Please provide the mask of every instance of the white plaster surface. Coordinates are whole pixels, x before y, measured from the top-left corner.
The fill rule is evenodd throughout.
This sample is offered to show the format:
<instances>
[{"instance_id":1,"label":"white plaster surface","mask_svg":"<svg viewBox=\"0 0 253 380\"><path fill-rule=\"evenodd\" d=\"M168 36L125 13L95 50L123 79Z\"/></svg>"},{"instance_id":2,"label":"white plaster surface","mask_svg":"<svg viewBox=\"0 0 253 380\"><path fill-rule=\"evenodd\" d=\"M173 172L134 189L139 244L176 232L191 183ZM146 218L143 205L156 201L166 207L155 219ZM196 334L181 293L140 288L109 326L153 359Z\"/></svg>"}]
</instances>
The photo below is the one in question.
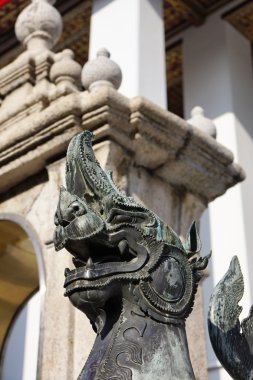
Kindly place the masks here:
<instances>
[{"instance_id":1,"label":"white plaster surface","mask_svg":"<svg viewBox=\"0 0 253 380\"><path fill-rule=\"evenodd\" d=\"M13 328L10 332L7 344L3 362L3 366L1 370L1 380L9 380L14 379L19 380L23 380L24 360L25 352L24 352L26 328L27 314L27 308L24 308L19 315ZM35 380L37 377L31 376L31 380ZM14 367L13 362L16 362Z\"/></svg>"},{"instance_id":2,"label":"white plaster surface","mask_svg":"<svg viewBox=\"0 0 253 380\"><path fill-rule=\"evenodd\" d=\"M110 51L112 59L119 64L123 73L123 81L119 91L129 97L141 95L146 97L162 107L166 109L166 81L165 58L164 28L163 23L163 0L94 0L93 3L90 32L89 58L94 59L99 48L105 47Z\"/></svg>"},{"instance_id":3,"label":"white plaster surface","mask_svg":"<svg viewBox=\"0 0 253 380\"><path fill-rule=\"evenodd\" d=\"M25 353L24 358L23 379L36 380L37 376L37 370L38 354L39 344L40 322L41 303L40 297L40 293L38 292L30 299L27 305L27 319L26 323L27 325L25 337Z\"/></svg>"}]
</instances>

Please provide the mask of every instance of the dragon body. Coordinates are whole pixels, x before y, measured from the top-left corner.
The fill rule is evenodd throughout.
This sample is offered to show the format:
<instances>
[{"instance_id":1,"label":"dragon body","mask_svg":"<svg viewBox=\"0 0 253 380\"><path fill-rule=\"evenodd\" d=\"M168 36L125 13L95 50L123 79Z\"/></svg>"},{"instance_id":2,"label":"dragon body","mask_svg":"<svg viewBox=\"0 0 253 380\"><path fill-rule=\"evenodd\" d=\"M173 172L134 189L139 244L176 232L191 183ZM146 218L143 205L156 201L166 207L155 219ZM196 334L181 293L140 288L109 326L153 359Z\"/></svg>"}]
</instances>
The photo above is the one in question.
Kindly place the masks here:
<instances>
[{"instance_id":1,"label":"dragon body","mask_svg":"<svg viewBox=\"0 0 253 380\"><path fill-rule=\"evenodd\" d=\"M120 191L113 182L111 173L103 171L95 157L92 148L92 135L88 130L72 138L67 154L66 175L66 188L61 189L55 220L56 228L53 240L57 251L65 247L73 256L74 270L66 269L65 292L74 306L83 311L89 319L97 335L92 351L79 377L80 380L136 380L195 379L189 356L185 327L185 320L191 311L201 271L205 268L208 262L208 257L202 258L196 255L201 247L194 222L183 245L176 233L154 213Z\"/></svg>"}]
</instances>

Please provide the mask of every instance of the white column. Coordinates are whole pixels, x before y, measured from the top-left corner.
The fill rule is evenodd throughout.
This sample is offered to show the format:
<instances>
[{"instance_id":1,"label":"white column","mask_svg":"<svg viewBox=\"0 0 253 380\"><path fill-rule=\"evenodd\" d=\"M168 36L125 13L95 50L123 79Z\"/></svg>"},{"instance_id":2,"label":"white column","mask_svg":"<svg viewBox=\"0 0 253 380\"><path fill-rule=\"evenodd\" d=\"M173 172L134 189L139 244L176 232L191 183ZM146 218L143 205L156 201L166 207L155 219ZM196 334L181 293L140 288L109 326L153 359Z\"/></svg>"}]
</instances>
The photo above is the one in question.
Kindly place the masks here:
<instances>
[{"instance_id":1,"label":"white column","mask_svg":"<svg viewBox=\"0 0 253 380\"><path fill-rule=\"evenodd\" d=\"M111 58L119 64L123 73L123 81L119 91L129 97L141 95L146 97L162 107L167 109L166 90L165 49L164 36L163 11L163 0L93 0L90 32L89 59L95 58L97 50L102 47L106 47L111 52Z\"/></svg>"},{"instance_id":2,"label":"white column","mask_svg":"<svg viewBox=\"0 0 253 380\"><path fill-rule=\"evenodd\" d=\"M40 326L41 302L42 292L36 292L33 296L29 301L26 306L27 310L27 315L25 340L23 370L23 380L27 379L32 380L37 378L37 372L38 356L39 344Z\"/></svg>"},{"instance_id":3,"label":"white column","mask_svg":"<svg viewBox=\"0 0 253 380\"><path fill-rule=\"evenodd\" d=\"M235 159L246 171L247 178L243 183L231 189L224 195L210 204L208 213L204 216L201 229L204 240L204 246L211 246L213 253L212 262L210 267L211 275L204 286L206 304L208 304L210 292L227 270L232 256L236 254L239 258L245 281L245 294L241 304L244 309L243 317L248 314L250 305L252 304L253 284L251 273L253 262L253 233L252 228L253 206L253 110L252 102L253 96L252 62L250 43L230 25L221 18L220 14L216 13L210 17L202 27L188 29L184 36L184 97L185 117L189 118L191 109L197 105L204 108L206 116L214 120L217 127L217 140L230 149L235 154ZM231 379L223 370L218 370L209 346L209 353L210 379Z\"/></svg>"},{"instance_id":4,"label":"white column","mask_svg":"<svg viewBox=\"0 0 253 380\"><path fill-rule=\"evenodd\" d=\"M37 376L38 351L39 345L40 322L41 302L41 292L37 292L32 297L24 306L18 314L11 328L6 345L3 361L3 367L0 376L1 380L36 380Z\"/></svg>"}]
</instances>

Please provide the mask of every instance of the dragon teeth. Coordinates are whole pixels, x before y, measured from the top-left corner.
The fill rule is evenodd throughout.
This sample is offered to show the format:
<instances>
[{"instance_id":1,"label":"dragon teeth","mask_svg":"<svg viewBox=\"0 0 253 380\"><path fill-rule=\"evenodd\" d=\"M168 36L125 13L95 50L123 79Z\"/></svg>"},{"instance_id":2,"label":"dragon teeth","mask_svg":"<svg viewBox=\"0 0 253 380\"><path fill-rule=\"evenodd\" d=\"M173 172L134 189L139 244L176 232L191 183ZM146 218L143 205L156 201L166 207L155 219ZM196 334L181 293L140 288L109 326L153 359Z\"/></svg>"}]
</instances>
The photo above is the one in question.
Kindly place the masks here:
<instances>
[{"instance_id":1,"label":"dragon teeth","mask_svg":"<svg viewBox=\"0 0 253 380\"><path fill-rule=\"evenodd\" d=\"M94 264L91 257L89 257L89 259L87 261L86 265L86 269L93 269L94 268Z\"/></svg>"},{"instance_id":2,"label":"dragon teeth","mask_svg":"<svg viewBox=\"0 0 253 380\"><path fill-rule=\"evenodd\" d=\"M124 253L126 253L126 252L128 248L128 242L125 240L121 240L118 245L119 250L122 256Z\"/></svg>"}]
</instances>

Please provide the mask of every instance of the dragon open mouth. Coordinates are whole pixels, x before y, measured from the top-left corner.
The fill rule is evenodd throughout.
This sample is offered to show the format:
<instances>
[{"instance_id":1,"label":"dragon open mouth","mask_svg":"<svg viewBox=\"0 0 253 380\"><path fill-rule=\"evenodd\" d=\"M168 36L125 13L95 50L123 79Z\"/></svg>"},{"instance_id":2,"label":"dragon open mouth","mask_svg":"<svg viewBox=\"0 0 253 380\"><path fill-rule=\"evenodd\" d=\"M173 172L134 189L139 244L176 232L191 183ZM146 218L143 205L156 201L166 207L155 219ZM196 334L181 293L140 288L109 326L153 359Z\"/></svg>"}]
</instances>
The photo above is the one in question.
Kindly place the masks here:
<instances>
[{"instance_id":1,"label":"dragon open mouth","mask_svg":"<svg viewBox=\"0 0 253 380\"><path fill-rule=\"evenodd\" d=\"M125 262L129 262L137 260L137 254L130 248L126 239L121 239L116 247L107 247L93 244L89 243L84 244L84 249L87 253L86 254L87 259L83 258L78 258L80 257L74 255L73 262L76 268L80 267L84 267L87 269L91 269L98 265L102 264L116 262L114 263ZM97 254L96 256L96 252L100 252Z\"/></svg>"},{"instance_id":2,"label":"dragon open mouth","mask_svg":"<svg viewBox=\"0 0 253 380\"><path fill-rule=\"evenodd\" d=\"M80 244L81 242L71 242L71 248L68 248L68 242L65 247L74 255L73 262L76 267L74 270L66 269L65 273L67 285L74 281L79 280L85 280L89 282L110 276L119 274L136 272L142 268L148 260L149 254L146 248L138 243L129 233L127 237L127 230L126 230L110 234L110 245L105 246L96 241L92 242L82 242L82 253L87 252L81 257L75 254L75 243ZM121 237L124 233L124 238Z\"/></svg>"},{"instance_id":3,"label":"dragon open mouth","mask_svg":"<svg viewBox=\"0 0 253 380\"><path fill-rule=\"evenodd\" d=\"M154 214L131 198L121 193L114 183L110 172L104 172L95 158L92 148L92 135L88 130L72 138L67 152L66 175L66 188L62 187L55 217L55 224L54 243L57 251L66 248L73 256L74 270L66 269L65 273L66 279L65 283L66 293L70 288L72 293L77 289L104 285L118 278L130 278L139 279L149 277L149 271L157 262L163 250L163 243L157 244L157 240L162 241L166 236L160 233L162 231L159 219ZM157 253L151 254L151 248Z\"/></svg>"}]
</instances>

